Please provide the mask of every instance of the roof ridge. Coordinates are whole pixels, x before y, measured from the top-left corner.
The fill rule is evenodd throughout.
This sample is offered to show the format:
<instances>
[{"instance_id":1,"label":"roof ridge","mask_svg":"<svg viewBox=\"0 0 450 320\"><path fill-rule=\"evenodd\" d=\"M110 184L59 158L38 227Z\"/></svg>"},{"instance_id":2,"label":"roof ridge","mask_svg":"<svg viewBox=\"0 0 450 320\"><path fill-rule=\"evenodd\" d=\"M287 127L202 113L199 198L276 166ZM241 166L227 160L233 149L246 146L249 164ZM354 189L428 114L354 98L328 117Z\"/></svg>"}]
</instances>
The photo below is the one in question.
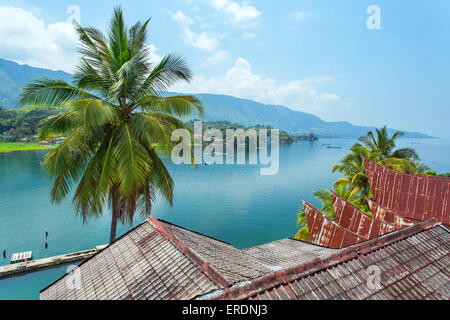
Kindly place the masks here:
<instances>
[{"instance_id":1,"label":"roof ridge","mask_svg":"<svg viewBox=\"0 0 450 320\"><path fill-rule=\"evenodd\" d=\"M342 249L337 252L322 258L317 258L303 263L293 267L273 272L269 274L253 280L239 283L230 288L226 288L219 292L212 293L211 295L203 297L205 299L245 299L249 297L286 283L288 283L311 275L326 269L353 259L361 255L369 253L403 240L412 236L418 233L441 225L435 218L428 221L395 231L373 239Z\"/></svg>"},{"instance_id":2,"label":"roof ridge","mask_svg":"<svg viewBox=\"0 0 450 320\"><path fill-rule=\"evenodd\" d=\"M363 211L358 208L350 202L340 196L332 190L330 190L331 194L338 200L344 201L345 203L349 205L354 209L355 209L360 213L364 215L364 216L373 220L381 222L389 226L394 227L397 229L399 228L399 227L395 225L378 218L369 215ZM333 201L333 206L335 205Z\"/></svg>"},{"instance_id":3,"label":"roof ridge","mask_svg":"<svg viewBox=\"0 0 450 320\"><path fill-rule=\"evenodd\" d=\"M162 235L169 241L185 256L200 268L208 277L213 282L217 285L222 286L225 288L231 287L233 283L228 280L212 265L203 258L193 249L189 247L181 240L167 229L163 224L154 217L150 216L147 221Z\"/></svg>"},{"instance_id":4,"label":"roof ridge","mask_svg":"<svg viewBox=\"0 0 450 320\"><path fill-rule=\"evenodd\" d=\"M156 219L159 221L167 224L181 229L192 233L197 235L205 237L222 243L230 246L234 248L235 247L231 244L227 242L199 232L188 229L179 225L175 224L163 219Z\"/></svg>"},{"instance_id":5,"label":"roof ridge","mask_svg":"<svg viewBox=\"0 0 450 320\"><path fill-rule=\"evenodd\" d=\"M448 177L437 176L433 176L422 174L417 173L401 172L392 169L384 166L380 164L375 161L368 158L362 155L361 155L363 159L363 164L366 170L366 163L372 163L388 171L401 174L404 175L414 177L421 177L426 178L431 180L435 180L450 181L450 178Z\"/></svg>"},{"instance_id":6,"label":"roof ridge","mask_svg":"<svg viewBox=\"0 0 450 320\"><path fill-rule=\"evenodd\" d=\"M309 220L307 216L311 216L311 214L305 210L308 208L312 209L313 212L316 216L319 215L326 221L331 224L347 233L352 236L357 238L356 239L356 243L359 243L364 242L370 240L367 236L361 235L349 229L344 227L337 222L333 220L321 211L319 210L314 206L309 203L305 200L303 200L303 201L305 212L306 219ZM332 248L330 243L330 248L335 249L342 249L353 245L355 244L346 245L348 246L343 246L344 241L345 239L345 235L344 237L341 241L341 247L339 248ZM311 226L308 221L309 230L311 235L313 234L312 231L312 226ZM359 238L363 239L363 241L358 241ZM311 239L312 241L312 236ZM333 238L332 236L331 239Z\"/></svg>"}]
</instances>

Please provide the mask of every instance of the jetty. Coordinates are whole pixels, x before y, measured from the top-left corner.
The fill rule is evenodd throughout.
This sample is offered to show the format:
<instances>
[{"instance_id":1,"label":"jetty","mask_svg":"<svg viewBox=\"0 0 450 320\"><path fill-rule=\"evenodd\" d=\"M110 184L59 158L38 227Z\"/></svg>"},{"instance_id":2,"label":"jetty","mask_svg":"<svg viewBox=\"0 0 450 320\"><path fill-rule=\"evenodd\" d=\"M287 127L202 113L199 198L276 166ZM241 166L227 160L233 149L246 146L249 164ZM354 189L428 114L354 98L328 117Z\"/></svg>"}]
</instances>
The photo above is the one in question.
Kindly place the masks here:
<instances>
[{"instance_id":1,"label":"jetty","mask_svg":"<svg viewBox=\"0 0 450 320\"><path fill-rule=\"evenodd\" d=\"M89 250L82 251L40 259L38 260L34 260L17 263L3 266L0 266L0 280L6 278L12 277L29 273L53 268L58 267L69 264L78 262L83 261L93 256L97 253L104 249L108 245L101 245Z\"/></svg>"}]
</instances>

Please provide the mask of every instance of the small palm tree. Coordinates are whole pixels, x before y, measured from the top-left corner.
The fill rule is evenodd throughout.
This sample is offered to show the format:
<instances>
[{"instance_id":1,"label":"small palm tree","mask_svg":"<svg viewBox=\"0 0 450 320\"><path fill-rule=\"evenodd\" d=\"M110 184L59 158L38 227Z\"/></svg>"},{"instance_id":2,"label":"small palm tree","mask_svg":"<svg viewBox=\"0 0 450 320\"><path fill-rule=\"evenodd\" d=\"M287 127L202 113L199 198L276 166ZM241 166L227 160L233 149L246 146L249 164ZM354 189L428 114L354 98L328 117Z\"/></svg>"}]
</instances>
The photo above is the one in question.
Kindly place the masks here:
<instances>
[{"instance_id":1,"label":"small palm tree","mask_svg":"<svg viewBox=\"0 0 450 320\"><path fill-rule=\"evenodd\" d=\"M335 186L345 185L349 185L352 193L351 196L354 200L353 202L358 208L367 213L371 212L365 199L372 196L371 188L366 174L362 156L372 160L388 168L401 172L411 172L415 173L425 171L427 167L420 163L417 153L413 148L407 148L395 149L396 145L396 140L404 134L398 131L390 137L386 126L380 129L376 129L376 135L372 132L368 132L368 134L357 139L364 144L356 143L350 150L351 152L343 157L338 165L332 167L332 173L338 172L343 173L343 177L335 182Z\"/></svg>"},{"instance_id":2,"label":"small palm tree","mask_svg":"<svg viewBox=\"0 0 450 320\"><path fill-rule=\"evenodd\" d=\"M363 156L391 169L403 172L423 172L428 168L420 163L419 158L415 150L410 148L395 149L396 145L396 140L404 134L398 131L390 137L386 126L380 129L376 129L376 135L371 132L357 139L362 143L357 143L350 148L350 153L341 158L340 164L332 166L332 173L340 172L344 175L334 183L335 193L344 199L348 201L367 214L371 215L370 209L366 201L366 197L371 197L372 193L368 178L365 169L362 156ZM322 212L332 219L336 219L330 191L322 190L314 192L314 196L320 200L322 204ZM309 241L309 233L304 210L299 210L297 225L301 228L295 238L299 240Z\"/></svg>"},{"instance_id":3,"label":"small palm tree","mask_svg":"<svg viewBox=\"0 0 450 320\"><path fill-rule=\"evenodd\" d=\"M391 159L400 159L406 161L397 161L397 168L401 168L403 164L407 168L412 168L408 162L413 163L420 160L419 156L415 150L411 148L405 148L395 149L397 140L405 134L401 132L395 132L390 138L386 125L384 127L380 129L376 129L376 137L372 131L367 133L367 135L361 137L357 140L361 141L370 152L371 159L378 162L388 165L392 163Z\"/></svg>"},{"instance_id":4,"label":"small palm tree","mask_svg":"<svg viewBox=\"0 0 450 320\"><path fill-rule=\"evenodd\" d=\"M166 56L156 67L150 63L151 54L146 43L148 20L144 23L139 22L130 27L126 26L121 8L116 8L106 35L94 28L76 27L81 43L80 53L82 57L74 75L74 84L43 78L26 85L21 93L20 101L22 105L42 105L63 108L63 112L42 121L39 132L40 140L55 136L68 136L59 146L46 155L43 166L55 180L50 194L52 202L60 203L74 189L73 202L77 212L85 221L102 213L107 203L112 211L110 242L115 240L118 220L131 223L137 209L144 215L149 214L157 191L172 205L174 182L160 156L168 155L174 143L170 141L172 131L186 126L177 118L202 113L201 102L195 96L164 96L163 92L177 81L189 81L193 75L182 58L172 55Z\"/></svg>"},{"instance_id":5,"label":"small palm tree","mask_svg":"<svg viewBox=\"0 0 450 320\"><path fill-rule=\"evenodd\" d=\"M366 212L370 210L364 197L372 195L371 189L364 165L362 156L367 158L371 158L371 152L366 147L359 144L356 144L350 148L350 153L346 155L340 160L340 164L332 166L332 172L334 173L339 172L343 174L343 177L335 181L334 185L336 188L341 187L348 187L352 201L357 207Z\"/></svg>"}]
</instances>

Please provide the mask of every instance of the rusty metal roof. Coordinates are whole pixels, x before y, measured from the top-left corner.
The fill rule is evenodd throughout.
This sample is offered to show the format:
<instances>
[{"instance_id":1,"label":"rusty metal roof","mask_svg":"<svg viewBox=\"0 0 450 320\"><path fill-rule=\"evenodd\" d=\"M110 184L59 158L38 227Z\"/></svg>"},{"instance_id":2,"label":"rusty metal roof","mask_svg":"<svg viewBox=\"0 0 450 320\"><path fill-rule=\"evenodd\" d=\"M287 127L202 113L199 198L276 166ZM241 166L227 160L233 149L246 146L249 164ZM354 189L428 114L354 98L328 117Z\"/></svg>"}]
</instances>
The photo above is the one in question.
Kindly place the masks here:
<instances>
[{"instance_id":1,"label":"rusty metal roof","mask_svg":"<svg viewBox=\"0 0 450 320\"><path fill-rule=\"evenodd\" d=\"M45 289L41 291L41 299L159 299L319 299L349 299L406 298L449 299L450 285L450 241L449 232L434 221L415 225L342 249L330 249L291 239L286 239L240 251L225 243L162 221L151 218L126 234L71 272ZM366 286L369 266L378 266L381 271L381 288L373 290Z\"/></svg>"},{"instance_id":2,"label":"rusty metal roof","mask_svg":"<svg viewBox=\"0 0 450 320\"><path fill-rule=\"evenodd\" d=\"M360 236L370 239L398 229L398 227L381 220L368 216L350 203L340 197L331 190L332 199L336 217L336 223L342 227L351 231Z\"/></svg>"},{"instance_id":3,"label":"rusty metal roof","mask_svg":"<svg viewBox=\"0 0 450 320\"><path fill-rule=\"evenodd\" d=\"M415 174L404 174L383 167L368 159L363 158L365 168L371 186L375 201L382 207L390 210L399 216L422 221L428 220L434 218L445 224L450 224L450 178L440 177L433 177Z\"/></svg>"},{"instance_id":4,"label":"rusty metal roof","mask_svg":"<svg viewBox=\"0 0 450 320\"><path fill-rule=\"evenodd\" d=\"M411 220L406 218L403 218L395 214L391 211L389 209L383 208L380 206L374 201L366 197L366 200L374 217L381 220L385 221L400 228L410 226L414 224L415 223Z\"/></svg>"},{"instance_id":5,"label":"rusty metal roof","mask_svg":"<svg viewBox=\"0 0 450 320\"><path fill-rule=\"evenodd\" d=\"M313 245L309 243L292 239L285 239L243 250L243 252L257 259L272 270L278 270L295 266L299 264L337 252L337 249L326 248L321 246Z\"/></svg>"},{"instance_id":6,"label":"rusty metal roof","mask_svg":"<svg viewBox=\"0 0 450 320\"><path fill-rule=\"evenodd\" d=\"M367 236L359 235L341 226L326 216L314 207L305 201L303 201L306 218L308 224L311 242L314 244L330 248L340 249L369 239Z\"/></svg>"},{"instance_id":7,"label":"rusty metal roof","mask_svg":"<svg viewBox=\"0 0 450 320\"><path fill-rule=\"evenodd\" d=\"M217 289L231 286L233 283L253 279L271 271L253 257L245 254L230 245L167 223L150 217L149 220L126 234L58 281L41 291L40 298L44 300L101 299L115 300L122 299L155 299L159 300L174 299L186 300ZM67 280L76 281L81 285L79 289L67 286Z\"/></svg>"},{"instance_id":8,"label":"rusty metal roof","mask_svg":"<svg viewBox=\"0 0 450 320\"><path fill-rule=\"evenodd\" d=\"M244 300L321 300L342 299L350 300L405 299L439 299L446 300L450 299L450 240L449 231L441 226L434 220L411 226L341 250L336 250L326 256L309 261L287 269L276 271L252 281L237 284L230 288L222 289L200 297L205 300L219 300L223 299Z\"/></svg>"}]
</instances>

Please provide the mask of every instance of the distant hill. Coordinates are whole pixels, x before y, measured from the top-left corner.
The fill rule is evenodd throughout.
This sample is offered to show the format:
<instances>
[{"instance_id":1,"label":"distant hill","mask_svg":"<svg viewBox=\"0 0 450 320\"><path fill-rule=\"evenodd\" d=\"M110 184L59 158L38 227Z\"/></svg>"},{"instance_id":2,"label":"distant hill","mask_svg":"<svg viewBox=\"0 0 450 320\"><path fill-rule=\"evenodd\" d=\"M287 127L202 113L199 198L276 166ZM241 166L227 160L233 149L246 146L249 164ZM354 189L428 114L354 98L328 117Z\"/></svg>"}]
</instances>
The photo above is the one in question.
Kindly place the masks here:
<instances>
[{"instance_id":1,"label":"distant hill","mask_svg":"<svg viewBox=\"0 0 450 320\"><path fill-rule=\"evenodd\" d=\"M204 94L196 94L203 100L206 112L205 121L219 121L226 120L247 126L264 125L287 131L292 134L301 135L313 133L320 137L345 138L356 138L375 128L371 127L355 126L347 122L327 122L311 114L292 110L284 106L268 105L249 100L222 95ZM70 81L71 75L62 71L54 71L32 67L5 60L0 59L0 106L11 109L17 105L17 94L23 85L33 79L45 77ZM405 137L412 138L432 138L424 134L415 132L405 132ZM393 132L399 130L389 129Z\"/></svg>"},{"instance_id":2,"label":"distant hill","mask_svg":"<svg viewBox=\"0 0 450 320\"><path fill-rule=\"evenodd\" d=\"M206 114L205 117L207 121L216 121L227 120L248 126L263 125L268 125L288 132L292 134L301 135L313 133L323 138L356 138L367 133L367 132L375 129L374 127L356 126L348 122L327 122L314 115L298 111L282 106L262 104L251 100L242 99L230 96L207 94L195 94L203 100ZM405 132L405 138L432 138L430 136L417 132ZM402 130L389 129L390 133Z\"/></svg>"},{"instance_id":3,"label":"distant hill","mask_svg":"<svg viewBox=\"0 0 450 320\"><path fill-rule=\"evenodd\" d=\"M8 108L16 107L17 103L17 95L20 89L23 85L31 80L42 77L55 78L70 81L71 75L62 71L53 71L45 69L31 67L27 65L20 65L14 62L2 59L0 59L0 106Z\"/></svg>"}]
</instances>

